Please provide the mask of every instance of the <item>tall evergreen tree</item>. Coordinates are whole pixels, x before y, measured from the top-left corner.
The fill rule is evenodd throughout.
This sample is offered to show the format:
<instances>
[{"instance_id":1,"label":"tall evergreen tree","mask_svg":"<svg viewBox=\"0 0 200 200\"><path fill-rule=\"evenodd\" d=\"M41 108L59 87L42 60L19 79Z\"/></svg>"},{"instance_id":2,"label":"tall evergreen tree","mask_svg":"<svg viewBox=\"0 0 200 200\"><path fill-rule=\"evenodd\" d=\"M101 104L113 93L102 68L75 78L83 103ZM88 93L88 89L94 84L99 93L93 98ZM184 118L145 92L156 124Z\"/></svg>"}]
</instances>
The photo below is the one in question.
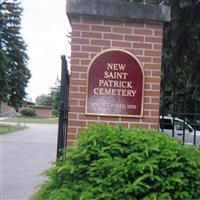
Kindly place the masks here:
<instances>
[{"instance_id":1,"label":"tall evergreen tree","mask_svg":"<svg viewBox=\"0 0 200 200\"><path fill-rule=\"evenodd\" d=\"M195 100L199 101L199 106L200 104L200 52L200 2L197 0L179 0L177 1L173 0L169 0L167 3L171 5L172 13L172 19L170 23L165 25L164 34L164 47L163 64L167 64L168 68L172 67L176 67L176 80L177 90L176 95L177 103L176 107L178 112L183 112L183 104L184 104L183 100L184 90L186 91L187 97L187 112L195 112L194 105ZM172 112L172 86L173 80L172 73L168 75L167 90L167 102L166 106L168 113ZM195 110L199 112L200 110Z\"/></svg>"},{"instance_id":2,"label":"tall evergreen tree","mask_svg":"<svg viewBox=\"0 0 200 200\"><path fill-rule=\"evenodd\" d=\"M177 86L176 95L177 104L176 107L178 112L183 112L183 100L184 90L186 91L188 104L187 107L187 112L195 112L194 100L198 100L198 105L200 105L200 39L200 0L126 0L133 3L140 3L162 5L167 5L171 7L171 21L164 25L163 55L162 66L167 65L167 68L176 68L176 82ZM173 91L173 71L168 71L168 74L166 86L166 96L167 102L165 106L166 112L172 113ZM200 107L198 106L196 111L200 112Z\"/></svg>"},{"instance_id":3,"label":"tall evergreen tree","mask_svg":"<svg viewBox=\"0 0 200 200\"><path fill-rule=\"evenodd\" d=\"M16 0L4 0L0 5L0 32L1 38L0 43L1 41L0 48L1 46L0 55L0 86L0 101L7 101L9 105L15 107L16 109L23 104L23 101L26 95L25 89L29 80L31 75L29 70L27 67L28 56L26 52L26 46L20 32L21 28L20 23L21 25L21 17L23 9L20 7L20 3Z\"/></svg>"}]
</instances>

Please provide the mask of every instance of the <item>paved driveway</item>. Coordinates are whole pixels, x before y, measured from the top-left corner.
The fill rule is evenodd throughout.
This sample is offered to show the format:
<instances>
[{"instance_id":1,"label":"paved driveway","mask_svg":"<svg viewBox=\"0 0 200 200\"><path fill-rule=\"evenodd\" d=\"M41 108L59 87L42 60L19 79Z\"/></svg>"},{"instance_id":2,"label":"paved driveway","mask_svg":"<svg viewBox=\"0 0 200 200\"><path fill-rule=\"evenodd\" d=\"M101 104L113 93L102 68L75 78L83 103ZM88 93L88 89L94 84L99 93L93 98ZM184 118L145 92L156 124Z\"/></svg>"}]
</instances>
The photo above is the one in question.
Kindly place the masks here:
<instances>
[{"instance_id":1,"label":"paved driveway","mask_svg":"<svg viewBox=\"0 0 200 200\"><path fill-rule=\"evenodd\" d=\"M36 186L43 182L46 179L40 175L45 169L47 169L56 158L57 131L57 125L50 125L28 124L29 129L24 130L13 133L0 136L0 196L0 200L26 200L37 190Z\"/></svg>"}]
</instances>

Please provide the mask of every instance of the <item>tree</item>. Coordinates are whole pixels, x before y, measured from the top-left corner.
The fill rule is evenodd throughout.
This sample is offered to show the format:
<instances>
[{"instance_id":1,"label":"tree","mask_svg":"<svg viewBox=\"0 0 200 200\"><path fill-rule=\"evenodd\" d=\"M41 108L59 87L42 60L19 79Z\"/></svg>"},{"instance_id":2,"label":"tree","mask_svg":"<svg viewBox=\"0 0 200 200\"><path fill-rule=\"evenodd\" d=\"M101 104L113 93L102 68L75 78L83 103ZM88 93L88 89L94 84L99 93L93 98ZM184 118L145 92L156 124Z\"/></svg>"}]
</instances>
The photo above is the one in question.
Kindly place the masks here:
<instances>
[{"instance_id":1,"label":"tree","mask_svg":"<svg viewBox=\"0 0 200 200\"><path fill-rule=\"evenodd\" d=\"M27 67L28 56L26 52L26 46L20 32L21 28L20 24L21 22L21 17L23 9L20 6L20 2L13 0L4 0L0 5L0 38L1 36L0 43L1 48L0 53L0 83L0 101L7 101L9 105L13 106L17 109L21 106L26 95L25 89L29 80L31 76L29 69Z\"/></svg>"},{"instance_id":2,"label":"tree","mask_svg":"<svg viewBox=\"0 0 200 200\"><path fill-rule=\"evenodd\" d=\"M57 78L56 82L54 87L51 88L51 92L52 100L53 100L52 102L53 110L53 114L56 116L58 116L59 112L60 100L60 87L61 83L59 79Z\"/></svg>"},{"instance_id":3,"label":"tree","mask_svg":"<svg viewBox=\"0 0 200 200\"><path fill-rule=\"evenodd\" d=\"M194 100L198 100L200 103L200 87L199 83L200 77L200 2L197 0L181 0L177 1L173 0L169 0L167 4L171 5L172 11L172 19L170 23L165 25L164 30L164 49L163 64L169 67L176 67L176 80L177 90L176 94L177 98L177 112L183 112L183 95L184 88L187 93L187 99L188 103L187 108L187 112L195 112L194 107ZM167 101L166 108L168 113L172 113L172 94L173 80L167 81ZM168 76L169 80L173 78L172 77Z\"/></svg>"},{"instance_id":4,"label":"tree","mask_svg":"<svg viewBox=\"0 0 200 200\"><path fill-rule=\"evenodd\" d=\"M46 95L45 94L41 95L40 95L36 98L36 102L38 105L51 106L53 107L53 114L56 116L58 116L59 111L60 97L60 81L57 77L56 83L55 81L55 86L51 87L50 89L50 93Z\"/></svg>"},{"instance_id":5,"label":"tree","mask_svg":"<svg viewBox=\"0 0 200 200\"><path fill-rule=\"evenodd\" d=\"M39 95L36 99L36 104L39 105L48 106L52 106L52 97L53 96L49 95L41 94L43 95Z\"/></svg>"},{"instance_id":6,"label":"tree","mask_svg":"<svg viewBox=\"0 0 200 200\"><path fill-rule=\"evenodd\" d=\"M189 112L195 112L194 107L194 100L197 100L200 104L200 86L199 82L200 78L200 0L127 0L130 2L135 3L158 4L167 5L171 7L171 21L164 25L163 55L162 66L167 66L167 68L176 68L176 80L177 90L176 94L177 104L177 112L183 112L183 90L185 90L187 94L187 99L188 103L187 107ZM168 76L166 86L167 89L166 96L167 101L165 106L168 113L172 113L173 92L173 70Z\"/></svg>"}]
</instances>

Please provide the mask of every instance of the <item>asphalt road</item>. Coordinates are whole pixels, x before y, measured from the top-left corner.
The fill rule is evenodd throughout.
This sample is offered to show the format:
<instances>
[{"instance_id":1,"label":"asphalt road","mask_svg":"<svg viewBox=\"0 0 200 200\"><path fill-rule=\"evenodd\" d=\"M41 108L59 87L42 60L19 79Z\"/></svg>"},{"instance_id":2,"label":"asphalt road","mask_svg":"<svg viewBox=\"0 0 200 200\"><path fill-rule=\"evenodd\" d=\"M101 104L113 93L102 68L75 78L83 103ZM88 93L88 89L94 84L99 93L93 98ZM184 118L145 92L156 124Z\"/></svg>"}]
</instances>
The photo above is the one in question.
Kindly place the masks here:
<instances>
[{"instance_id":1,"label":"asphalt road","mask_svg":"<svg viewBox=\"0 0 200 200\"><path fill-rule=\"evenodd\" d=\"M0 200L28 200L29 198L38 188L37 186L41 184L45 179L41 174L45 169L48 169L51 164L56 158L57 132L57 125L48 125L32 124L28 124L28 129L9 134L3 135L0 136Z\"/></svg>"}]
</instances>

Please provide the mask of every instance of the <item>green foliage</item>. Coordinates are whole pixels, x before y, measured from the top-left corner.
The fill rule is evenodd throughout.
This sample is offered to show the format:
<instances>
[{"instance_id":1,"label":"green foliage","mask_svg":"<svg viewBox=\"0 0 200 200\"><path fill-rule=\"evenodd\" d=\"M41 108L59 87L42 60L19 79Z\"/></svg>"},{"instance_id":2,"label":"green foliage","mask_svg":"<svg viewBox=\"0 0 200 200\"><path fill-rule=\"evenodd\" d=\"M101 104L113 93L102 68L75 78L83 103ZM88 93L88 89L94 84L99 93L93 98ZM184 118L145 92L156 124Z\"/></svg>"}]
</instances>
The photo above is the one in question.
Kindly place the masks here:
<instances>
[{"instance_id":1,"label":"green foliage","mask_svg":"<svg viewBox=\"0 0 200 200\"><path fill-rule=\"evenodd\" d=\"M183 112L183 92L185 88L187 92L187 112L195 112L194 100L197 99L200 103L200 87L199 83L200 75L200 1L196 0L181 0L177 1L171 0L167 2L171 7L172 14L171 15L172 19L169 23L165 25L164 30L164 42L163 46L164 48L163 63L167 65L168 68L172 67L176 67L177 87L176 97L177 101L177 112ZM172 106L173 96L172 92L173 82L173 72L168 72L166 87L167 106L168 113L172 113ZM197 112L200 112L199 107Z\"/></svg>"},{"instance_id":2,"label":"green foliage","mask_svg":"<svg viewBox=\"0 0 200 200\"><path fill-rule=\"evenodd\" d=\"M21 20L22 9L19 2L15 0L5 0L0 3L0 101L6 101L12 106L16 108L20 107L23 103L23 99L25 98L26 94L25 89L30 78L30 72L27 66L28 57L26 53L26 46L24 42L20 32L21 28L20 26Z\"/></svg>"},{"instance_id":3,"label":"green foliage","mask_svg":"<svg viewBox=\"0 0 200 200\"><path fill-rule=\"evenodd\" d=\"M51 88L51 95L53 102L52 100L53 111L53 115L57 117L59 113L60 99L60 87L61 83L59 79L57 77L56 83L55 81L55 86Z\"/></svg>"},{"instance_id":4,"label":"green foliage","mask_svg":"<svg viewBox=\"0 0 200 200\"><path fill-rule=\"evenodd\" d=\"M52 97L50 95L46 95L45 94L37 96L36 101L37 105L50 106L52 106Z\"/></svg>"},{"instance_id":5,"label":"green foliage","mask_svg":"<svg viewBox=\"0 0 200 200\"><path fill-rule=\"evenodd\" d=\"M20 123L24 124L25 123L29 123L44 124L58 124L58 119L56 118L46 118L30 117L21 117L17 118L19 117L15 118L11 117L12 118L6 118L3 120L1 121L10 122L14 122L19 124Z\"/></svg>"},{"instance_id":6,"label":"green foliage","mask_svg":"<svg viewBox=\"0 0 200 200\"><path fill-rule=\"evenodd\" d=\"M59 113L60 94L60 81L57 77L56 83L55 81L55 86L50 88L50 94L46 95L45 94L41 95L36 98L36 102L38 105L51 106L53 107L53 115L57 117Z\"/></svg>"},{"instance_id":7,"label":"green foliage","mask_svg":"<svg viewBox=\"0 0 200 200\"><path fill-rule=\"evenodd\" d=\"M163 66L167 65L167 69L176 67L177 86L176 97L177 103L176 107L178 112L183 112L183 104L184 88L187 92L187 111L185 112L200 112L200 107L198 106L196 111L195 110L194 101L197 100L200 104L200 86L199 82L200 78L200 0L134 0L128 0L129 2L136 3L142 3L160 5L158 4L167 5L171 7L171 21L164 24L163 56L163 61L162 59ZM167 73L167 82L165 83L166 87L165 89L166 91L165 95L166 99L165 109L169 114L173 112L172 106L173 98L173 80L174 72L169 70Z\"/></svg>"},{"instance_id":8,"label":"green foliage","mask_svg":"<svg viewBox=\"0 0 200 200\"><path fill-rule=\"evenodd\" d=\"M30 117L35 116L36 116L36 114L34 110L30 108L22 108L20 111L20 113L24 116Z\"/></svg>"},{"instance_id":9,"label":"green foliage","mask_svg":"<svg viewBox=\"0 0 200 200\"><path fill-rule=\"evenodd\" d=\"M8 125L4 124L0 124L0 135L10 133L12 133L17 131L26 129L28 127L22 126L18 126L20 125L16 126L7 124Z\"/></svg>"},{"instance_id":10,"label":"green foliage","mask_svg":"<svg viewBox=\"0 0 200 200\"><path fill-rule=\"evenodd\" d=\"M173 200L191 200L200 199L200 150L195 148L183 146L177 141L170 138L162 134L158 134L149 130L137 129L126 129L119 126L111 126L99 124L91 126L86 129L85 133L81 134L76 147L67 150L67 156L62 157L58 162L45 173L49 178L42 186L40 190L31 200L125 200Z\"/></svg>"}]
</instances>

